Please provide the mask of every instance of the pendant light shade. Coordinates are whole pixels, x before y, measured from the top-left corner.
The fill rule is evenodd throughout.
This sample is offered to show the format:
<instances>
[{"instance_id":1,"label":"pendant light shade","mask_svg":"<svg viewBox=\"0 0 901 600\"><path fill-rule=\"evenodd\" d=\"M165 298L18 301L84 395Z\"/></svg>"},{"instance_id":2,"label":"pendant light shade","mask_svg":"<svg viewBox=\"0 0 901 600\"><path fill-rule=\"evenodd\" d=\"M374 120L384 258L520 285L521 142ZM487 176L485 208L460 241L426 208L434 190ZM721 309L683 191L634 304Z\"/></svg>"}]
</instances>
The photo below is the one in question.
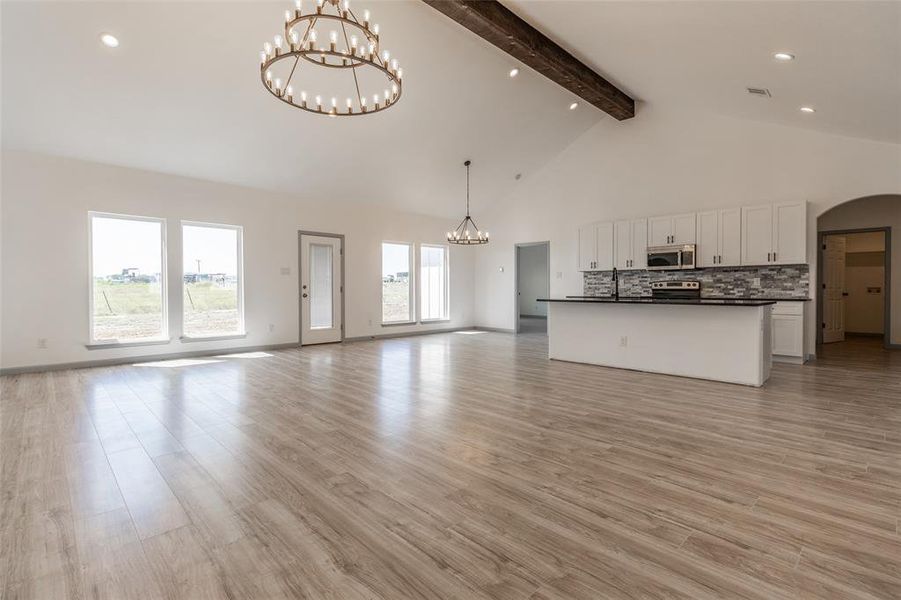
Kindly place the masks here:
<instances>
[{"instance_id":1,"label":"pendant light shade","mask_svg":"<svg viewBox=\"0 0 901 600\"><path fill-rule=\"evenodd\" d=\"M466 192L466 215L459 225L452 231L447 233L447 242L451 244L464 245L472 245L487 244L489 240L488 232L482 232L478 227L470 215L470 169L471 161L467 159L464 163L467 175Z\"/></svg>"}]
</instances>

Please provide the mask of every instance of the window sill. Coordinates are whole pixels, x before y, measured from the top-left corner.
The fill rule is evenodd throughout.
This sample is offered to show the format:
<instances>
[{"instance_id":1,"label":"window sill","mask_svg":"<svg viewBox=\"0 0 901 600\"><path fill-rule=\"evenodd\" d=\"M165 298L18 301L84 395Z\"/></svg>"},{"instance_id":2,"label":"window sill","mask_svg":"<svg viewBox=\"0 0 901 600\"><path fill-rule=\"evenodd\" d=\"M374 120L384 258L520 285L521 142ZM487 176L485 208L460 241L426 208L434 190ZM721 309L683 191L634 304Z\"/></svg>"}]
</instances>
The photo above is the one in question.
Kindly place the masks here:
<instances>
[{"instance_id":1,"label":"window sill","mask_svg":"<svg viewBox=\"0 0 901 600\"><path fill-rule=\"evenodd\" d=\"M401 322L395 322L381 323L382 328L383 327L408 326L412 325L416 325L418 323L415 321L403 321Z\"/></svg>"},{"instance_id":2,"label":"window sill","mask_svg":"<svg viewBox=\"0 0 901 600\"><path fill-rule=\"evenodd\" d=\"M134 347L154 345L164 345L169 344L172 340L168 338L162 339L154 339L140 340L125 342L112 341L108 342L94 342L84 345L89 350L96 350L120 348Z\"/></svg>"},{"instance_id":3,"label":"window sill","mask_svg":"<svg viewBox=\"0 0 901 600\"><path fill-rule=\"evenodd\" d=\"M424 325L436 323L447 323L451 321L451 319L449 318L444 318L440 319L433 319L421 320L420 323Z\"/></svg>"},{"instance_id":4,"label":"window sill","mask_svg":"<svg viewBox=\"0 0 901 600\"><path fill-rule=\"evenodd\" d=\"M247 337L247 332L242 333L238 333L222 335L200 336L180 336L180 342L202 342L226 340L243 339Z\"/></svg>"}]
</instances>

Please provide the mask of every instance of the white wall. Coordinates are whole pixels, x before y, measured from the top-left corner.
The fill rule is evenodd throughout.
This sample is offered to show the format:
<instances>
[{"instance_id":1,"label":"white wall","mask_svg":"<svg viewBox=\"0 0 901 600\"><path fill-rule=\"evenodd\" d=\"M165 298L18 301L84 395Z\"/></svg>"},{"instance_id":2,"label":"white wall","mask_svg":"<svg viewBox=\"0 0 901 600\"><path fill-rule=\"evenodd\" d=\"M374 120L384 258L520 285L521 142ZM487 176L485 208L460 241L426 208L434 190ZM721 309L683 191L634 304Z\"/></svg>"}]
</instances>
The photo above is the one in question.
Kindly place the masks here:
<instances>
[{"instance_id":1,"label":"white wall","mask_svg":"<svg viewBox=\"0 0 901 600\"><path fill-rule=\"evenodd\" d=\"M706 114L661 111L648 106L639 106L636 118L621 123L605 118L537 172L525 173L516 191L477 218L492 232L492 243L477 257L476 284L489 300L476 305L476 322L478 326L510 328L513 322L512 268L499 272L498 267L512 265L514 243L543 239L551 239L551 296L581 293L583 276L577 271L577 229L580 224L598 220L639 217L702 209L798 199L808 199L808 254L812 272L811 287L816 286L816 216L843 201L867 195L901 192L901 146L822 134L806 130ZM810 310L809 347L813 348L815 310Z\"/></svg>"},{"instance_id":2,"label":"white wall","mask_svg":"<svg viewBox=\"0 0 901 600\"><path fill-rule=\"evenodd\" d=\"M537 298L546 297L548 293L548 254L546 245L530 245L519 248L519 256L518 275L519 281L519 314L529 316L547 316L547 303L537 302Z\"/></svg>"},{"instance_id":3,"label":"white wall","mask_svg":"<svg viewBox=\"0 0 901 600\"><path fill-rule=\"evenodd\" d=\"M15 152L2 153L2 272L0 276L0 367L10 368L242 346L298 342L298 229L345 234L346 337L355 337L473 325L473 248L452 247L450 251L451 319L448 323L383 328L380 324L381 240L441 243L451 222L442 219L351 206L326 199L316 202L240 187L68 159ZM247 337L243 340L182 343L176 340L167 345L87 351L89 297L87 215L89 210L167 218L168 233L170 336L178 338L181 321L180 219L240 225L244 227L245 310ZM48 348L37 349L37 338L47 338ZM281 267L290 267L290 275L281 275Z\"/></svg>"},{"instance_id":4,"label":"white wall","mask_svg":"<svg viewBox=\"0 0 901 600\"><path fill-rule=\"evenodd\" d=\"M901 195L884 195L862 198L838 206L818 217L818 231L830 231L879 227L891 227L891 305L890 309L891 321L891 344L901 344ZM901 172L901 163L896 166Z\"/></svg>"}]
</instances>

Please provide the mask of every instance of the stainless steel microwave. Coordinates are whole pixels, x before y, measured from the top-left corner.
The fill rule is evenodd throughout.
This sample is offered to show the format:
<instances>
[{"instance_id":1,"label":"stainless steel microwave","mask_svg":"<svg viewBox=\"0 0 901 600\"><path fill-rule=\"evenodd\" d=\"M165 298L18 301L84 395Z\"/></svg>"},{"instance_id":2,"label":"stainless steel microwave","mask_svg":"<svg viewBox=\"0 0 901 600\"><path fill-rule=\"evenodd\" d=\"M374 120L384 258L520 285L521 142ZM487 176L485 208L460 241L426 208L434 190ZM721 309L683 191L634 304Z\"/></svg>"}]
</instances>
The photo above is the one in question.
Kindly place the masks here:
<instances>
[{"instance_id":1,"label":"stainless steel microwave","mask_svg":"<svg viewBox=\"0 0 901 600\"><path fill-rule=\"evenodd\" d=\"M650 247L647 250L647 270L679 270L696 269L696 244L686 244L682 245Z\"/></svg>"}]
</instances>

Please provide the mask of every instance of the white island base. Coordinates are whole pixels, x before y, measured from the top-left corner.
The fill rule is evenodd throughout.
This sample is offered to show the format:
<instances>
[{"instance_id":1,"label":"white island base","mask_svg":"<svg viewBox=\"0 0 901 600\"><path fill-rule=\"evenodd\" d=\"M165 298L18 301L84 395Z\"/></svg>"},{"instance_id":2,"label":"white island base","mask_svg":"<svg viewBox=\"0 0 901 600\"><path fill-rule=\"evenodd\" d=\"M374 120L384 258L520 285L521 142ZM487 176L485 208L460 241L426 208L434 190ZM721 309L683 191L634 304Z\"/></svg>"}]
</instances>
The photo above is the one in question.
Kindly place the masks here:
<instances>
[{"instance_id":1,"label":"white island base","mask_svg":"<svg viewBox=\"0 0 901 600\"><path fill-rule=\"evenodd\" d=\"M762 306L645 304L603 302L549 301L548 308L549 357L553 359L756 386L762 386L769 377L772 360L770 333L771 304Z\"/></svg>"}]
</instances>

